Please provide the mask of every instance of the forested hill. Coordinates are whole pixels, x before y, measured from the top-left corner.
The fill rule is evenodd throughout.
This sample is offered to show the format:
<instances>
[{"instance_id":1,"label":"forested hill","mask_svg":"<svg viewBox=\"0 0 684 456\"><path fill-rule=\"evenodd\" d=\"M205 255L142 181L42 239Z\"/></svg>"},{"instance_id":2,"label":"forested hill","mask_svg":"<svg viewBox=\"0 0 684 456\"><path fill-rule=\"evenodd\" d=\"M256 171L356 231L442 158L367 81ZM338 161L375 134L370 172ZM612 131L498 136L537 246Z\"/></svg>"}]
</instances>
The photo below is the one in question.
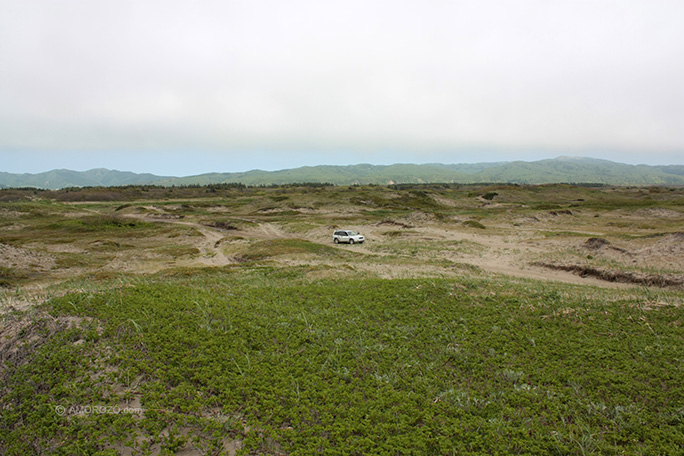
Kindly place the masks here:
<instances>
[{"instance_id":1,"label":"forested hill","mask_svg":"<svg viewBox=\"0 0 684 456\"><path fill-rule=\"evenodd\" d=\"M588 158L560 157L559 158L528 162L522 161L468 164L409 164L377 165L363 164L343 166L319 165L273 171L254 170L240 173L212 173L182 177L171 177L101 169L97 169L81 172L66 170L57 170L36 174L14 174L0 172L0 187L31 187L53 189L69 187L110 186L149 184L168 186L181 185L232 183L242 183L248 185L264 185L309 182L330 183L340 185L363 184L432 183L508 183L531 184L558 183L590 183L616 185L684 185L684 165L657 166L632 165Z\"/></svg>"}]
</instances>

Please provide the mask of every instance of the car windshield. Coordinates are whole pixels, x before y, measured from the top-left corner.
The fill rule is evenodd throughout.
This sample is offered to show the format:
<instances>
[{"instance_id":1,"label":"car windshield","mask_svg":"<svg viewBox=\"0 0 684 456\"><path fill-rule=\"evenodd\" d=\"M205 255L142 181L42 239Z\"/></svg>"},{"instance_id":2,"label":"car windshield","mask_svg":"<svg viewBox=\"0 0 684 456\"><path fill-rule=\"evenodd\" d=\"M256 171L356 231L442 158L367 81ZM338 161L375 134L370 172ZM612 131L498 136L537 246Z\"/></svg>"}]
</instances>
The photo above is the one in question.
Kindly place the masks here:
<instances>
[{"instance_id":1,"label":"car windshield","mask_svg":"<svg viewBox=\"0 0 684 456\"><path fill-rule=\"evenodd\" d=\"M349 231L347 232L349 236L354 236L358 234L354 231Z\"/></svg>"}]
</instances>

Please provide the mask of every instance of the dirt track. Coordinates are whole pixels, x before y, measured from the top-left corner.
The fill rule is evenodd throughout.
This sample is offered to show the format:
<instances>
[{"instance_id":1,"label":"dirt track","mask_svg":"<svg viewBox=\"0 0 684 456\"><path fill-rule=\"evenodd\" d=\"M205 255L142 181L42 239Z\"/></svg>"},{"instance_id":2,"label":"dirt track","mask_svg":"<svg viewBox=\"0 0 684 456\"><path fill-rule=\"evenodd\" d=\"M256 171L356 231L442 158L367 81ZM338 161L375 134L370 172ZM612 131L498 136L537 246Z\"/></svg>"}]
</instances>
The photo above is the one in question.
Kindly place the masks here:
<instances>
[{"instance_id":1,"label":"dirt track","mask_svg":"<svg viewBox=\"0 0 684 456\"><path fill-rule=\"evenodd\" d=\"M598 286L608 288L621 288L631 286L627 283L603 280L591 275L578 275L572 270L552 269L528 262L527 258L544 252L545 247L534 241L525 241L518 236L505 236L490 234L467 233L462 231L455 231L435 226L411 227L419 233L421 240L439 243L444 240L467 241L484 247L475 254L466 255L462 254L445 255L446 258L457 263L471 264L487 272L537 280L554 281L573 284ZM229 231L179 219L152 219L156 222L178 224L196 229L203 237L193 238L192 245L201 251L200 256L192 260L181 260L179 265L188 266L196 265L221 266L238 263L233 257L226 255L222 246L222 242L228 233L250 239L263 240L297 238L272 223L259 223L257 229ZM406 277L416 273L416 268L412 265L393 265L389 268L381 264L355 264L360 269L376 273L384 277ZM387 256L387 253L373 249L373 244L380 238L383 230L373 225L360 227L370 240L365 244L352 246L338 246L338 248L350 248L356 252L371 256ZM325 245L329 244L329 233L322 228L316 230L306 239ZM304 264L308 262L289 259L284 263L293 264ZM425 267L421 272L430 271L431 267ZM135 217L147 220L151 218L139 217Z\"/></svg>"},{"instance_id":2,"label":"dirt track","mask_svg":"<svg viewBox=\"0 0 684 456\"><path fill-rule=\"evenodd\" d=\"M188 228L178 237L159 236L140 240L138 250L117 247L107 251L106 262L95 262L63 268L55 260L61 258L80 258L116 242L96 240L74 244L33 242L18 246L0 243L0 266L7 268L24 268L36 276L22 287L21 295L4 294L4 302L15 308L24 308L41 300L47 285L89 273L121 273L148 274L175 267L219 267L240 263L240 259L256 242L272 240L301 239L328 247L362 255L320 256L305 253L271 256L268 260L277 264L323 266L322 270L336 271L341 266L351 271L366 272L370 275L385 278L430 277L456 277L477 270L519 278L612 288L640 286L667 286L681 288L684 281L684 232L675 231L631 238L617 237L587 243L593 233L586 231L586 222L573 227L573 236L543 236L539 231L563 233L564 225L541 221L520 223L518 219L512 219L515 225L501 225L484 230L465 227L460 222L446 223L413 214L402 219L348 226L366 235L367 242L361 245L332 245L332 225L323 223L295 231L290 221L275 222L258 217L234 218L237 227L224 223L209 223L165 212L154 207L145 207L146 213L123 213L118 216ZM177 246L186 249L195 248L197 253L163 254L165 246L171 251ZM335 220L343 216L338 213L325 215Z\"/></svg>"}]
</instances>

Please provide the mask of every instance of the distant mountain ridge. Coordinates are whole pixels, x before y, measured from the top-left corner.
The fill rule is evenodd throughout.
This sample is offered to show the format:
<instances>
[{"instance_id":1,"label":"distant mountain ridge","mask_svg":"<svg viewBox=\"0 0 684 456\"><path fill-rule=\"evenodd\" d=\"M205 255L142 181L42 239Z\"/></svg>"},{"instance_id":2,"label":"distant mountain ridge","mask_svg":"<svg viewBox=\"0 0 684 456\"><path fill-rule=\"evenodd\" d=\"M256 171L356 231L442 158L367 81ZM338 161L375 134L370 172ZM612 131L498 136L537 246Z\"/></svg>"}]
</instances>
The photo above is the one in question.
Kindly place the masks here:
<instances>
[{"instance_id":1,"label":"distant mountain ridge","mask_svg":"<svg viewBox=\"0 0 684 456\"><path fill-rule=\"evenodd\" d=\"M363 164L344 166L322 165L272 171L255 170L237 173L210 173L184 177L161 176L104 169L94 169L82 172L61 169L35 174L16 174L0 172L0 187L31 187L47 189L56 189L68 187L142 185L203 185L227 183L241 183L247 185L273 185L306 182L329 183L339 185L366 184L437 183L507 183L530 184L561 183L589 183L615 185L684 185L684 165L651 166L647 165L632 165L590 158L574 157L557 157L559 158L527 162L521 161L467 164L405 164L379 165Z\"/></svg>"},{"instance_id":2,"label":"distant mountain ridge","mask_svg":"<svg viewBox=\"0 0 684 456\"><path fill-rule=\"evenodd\" d=\"M34 174L17 174L0 172L0 187L31 187L47 189L57 189L69 187L120 186L124 185L151 184L170 177L158 176L147 173L141 174L98 168L81 172L63 169L53 170L46 172Z\"/></svg>"}]
</instances>

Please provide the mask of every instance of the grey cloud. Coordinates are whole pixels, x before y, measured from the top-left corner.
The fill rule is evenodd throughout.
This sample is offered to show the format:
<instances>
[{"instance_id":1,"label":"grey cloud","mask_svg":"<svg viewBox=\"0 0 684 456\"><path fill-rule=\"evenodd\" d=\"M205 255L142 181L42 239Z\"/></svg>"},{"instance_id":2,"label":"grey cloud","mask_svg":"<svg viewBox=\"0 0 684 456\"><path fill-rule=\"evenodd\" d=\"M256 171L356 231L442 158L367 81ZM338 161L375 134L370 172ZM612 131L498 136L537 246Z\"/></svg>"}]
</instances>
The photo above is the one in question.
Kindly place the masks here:
<instances>
[{"instance_id":1,"label":"grey cloud","mask_svg":"<svg viewBox=\"0 0 684 456\"><path fill-rule=\"evenodd\" d=\"M618 150L684 150L683 31L684 3L676 1L460 1L398 2L152 1L0 0L0 148L55 149L287 149L306 148L377 149L409 149L417 152L473 146L519 149L524 147L565 149L610 148Z\"/></svg>"}]
</instances>

